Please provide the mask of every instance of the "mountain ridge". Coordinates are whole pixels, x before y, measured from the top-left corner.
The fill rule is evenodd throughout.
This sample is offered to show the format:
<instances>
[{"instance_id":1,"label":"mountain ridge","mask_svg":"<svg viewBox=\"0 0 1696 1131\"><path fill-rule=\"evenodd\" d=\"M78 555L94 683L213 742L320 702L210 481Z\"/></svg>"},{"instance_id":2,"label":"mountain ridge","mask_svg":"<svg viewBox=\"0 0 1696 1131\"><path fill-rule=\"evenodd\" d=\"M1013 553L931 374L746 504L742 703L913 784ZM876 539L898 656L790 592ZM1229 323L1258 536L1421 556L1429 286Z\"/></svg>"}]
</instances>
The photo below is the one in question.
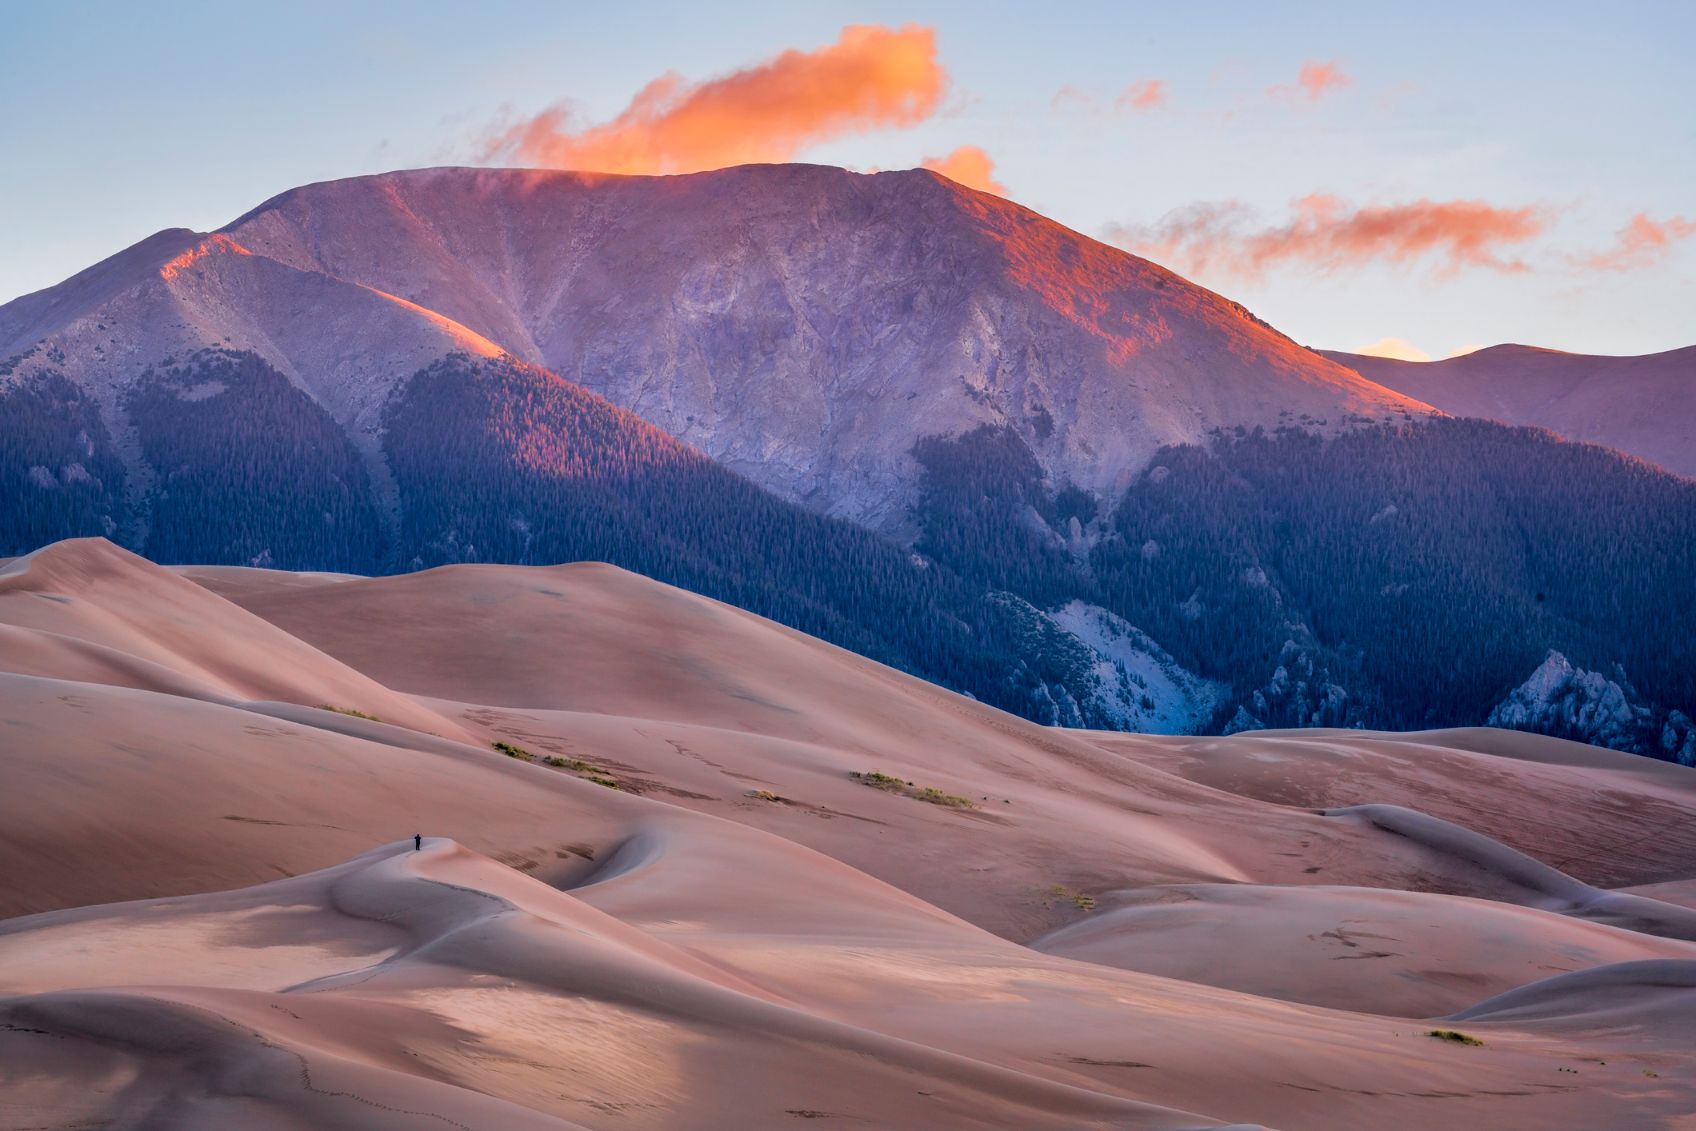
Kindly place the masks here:
<instances>
[{"instance_id":1,"label":"mountain ridge","mask_svg":"<svg viewBox=\"0 0 1696 1131\"><path fill-rule=\"evenodd\" d=\"M1429 409L1303 349L1231 301L1002 199L970 191L930 172L856 174L821 166L749 166L672 178L614 177L529 170L430 169L316 183L282 192L212 234L161 233L55 287L0 308L0 356L46 341L70 376L109 370L115 352L132 368L206 345L253 349L318 400L356 437L376 426L376 405L409 373L476 338L602 394L782 496L889 533L903 530L918 471L909 451L917 441L990 423L1018 428L1050 474L1105 496L1122 488L1161 443L1201 440L1211 428L1289 423L1321 428ZM195 243L225 239L250 255L205 254L168 266ZM349 286L402 300L413 310L372 310ZM94 329L106 323L145 328L126 339ZM127 268L129 285L97 281Z\"/></svg>"},{"instance_id":2,"label":"mountain ridge","mask_svg":"<svg viewBox=\"0 0 1696 1131\"><path fill-rule=\"evenodd\" d=\"M1601 444L1651 462L1685 478L1696 478L1696 345L1642 355L1589 355L1507 342L1451 358L1419 362L1323 350L1319 352L1377 382L1423 400L1452 415L1480 417L1510 424L1543 427L1571 440Z\"/></svg>"},{"instance_id":3,"label":"mountain ridge","mask_svg":"<svg viewBox=\"0 0 1696 1131\"><path fill-rule=\"evenodd\" d=\"M1012 204L925 173L854 174L819 166L752 166L676 178L611 178L529 171L441 169L349 179L288 190L213 234L170 230L0 312L0 386L0 551L25 552L59 537L99 533L157 559L390 574L450 563L604 560L747 609L1046 724L1167 729L1476 724L1553 648L1592 671L1631 670L1651 716L1696 710L1685 666L1694 485L1596 447L1557 444L1544 432L1448 417L1295 344L1231 301Z\"/></svg>"}]
</instances>

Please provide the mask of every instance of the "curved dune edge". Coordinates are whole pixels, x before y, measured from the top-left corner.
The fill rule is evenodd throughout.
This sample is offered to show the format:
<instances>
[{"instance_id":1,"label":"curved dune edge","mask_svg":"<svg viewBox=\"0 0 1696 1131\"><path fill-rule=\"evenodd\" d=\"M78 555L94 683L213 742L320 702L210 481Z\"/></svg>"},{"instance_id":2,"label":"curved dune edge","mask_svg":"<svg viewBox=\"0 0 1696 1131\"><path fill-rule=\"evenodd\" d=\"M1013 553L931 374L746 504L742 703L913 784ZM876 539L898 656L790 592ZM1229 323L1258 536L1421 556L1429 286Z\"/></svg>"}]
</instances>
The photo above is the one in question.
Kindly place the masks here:
<instances>
[{"instance_id":1,"label":"curved dune edge","mask_svg":"<svg viewBox=\"0 0 1696 1131\"><path fill-rule=\"evenodd\" d=\"M1592 966L1654 958L1696 958L1696 945L1513 904L1430 893L1344 887L1285 887L1254 885L1177 885L1139 890L1110 900L1111 907L1032 943L1046 953L1303 1003L1413 1019L1446 1016L1488 997L1553 975Z\"/></svg>"},{"instance_id":2,"label":"curved dune edge","mask_svg":"<svg viewBox=\"0 0 1696 1131\"><path fill-rule=\"evenodd\" d=\"M1696 1105L1687 978L1693 912L1673 900L1696 870L1696 773L1612 759L1526 735L1317 733L1184 739L1050 732L735 610L606 566L458 567L391 579L157 567L93 539L10 562L0 583L0 915L0 1110L23 1127L125 1119L175 1127L779 1128L818 1119L855 1127L1402 1128L1671 1128ZM1432 1039L1453 1027L1482 1045ZM900 788L868 788L874 770Z\"/></svg>"},{"instance_id":3,"label":"curved dune edge","mask_svg":"<svg viewBox=\"0 0 1696 1131\"><path fill-rule=\"evenodd\" d=\"M566 894L440 838L375 850L334 869L242 891L44 915L11 922L0 938L0 1048L21 1070L17 1104L51 1103L75 1080L87 1118L120 1111L183 1127L244 1113L264 1126L408 1126L427 1117L474 1127L595 1127L610 1108L634 1126L760 1126L802 1110L885 1125L1162 1128L1212 1127L1232 1122L1175 1109L1202 1066L1229 1067L1234 1083L1214 1104L1275 1109L1292 1125L1343 1126L1282 1098L1309 1089L1378 1093L1386 1110L1375 1126L1414 1126L1421 1097L1442 1094L1476 1114L1502 1106L1500 1127L1549 1114L1540 1097L1583 1108L1601 1097L1505 1086L1574 1059L1575 1049L1516 1040L1511 1030L1488 1029L1487 1051L1465 1060L1403 1022L1287 1005L1042 956L979 934L942 929L918 907L844 947L836 932L811 932L815 898L761 918L744 906L718 925L658 919L638 927L614 914L676 882L666 872L693 867L688 841L643 848L644 866L617 872L606 884L639 884L595 906L596 882ZM292 983L300 969L253 970L250 985L198 986L190 979L211 951L241 947L317 949L315 976ZM1538 1018L1582 1016L1595 1003L1573 992L1541 995ZM1659 985L1692 986L1692 961L1606 967L1650 969ZM341 936L365 925L383 950L342 952ZM980 1022L1010 1008L1036 1030ZM1625 1063L1665 1063L1613 1045L1597 1045ZM1494 1024L1505 1010L1485 1008L1456 1018ZM127 935L155 941L116 958ZM1654 1108L1653 1095L1609 1100ZM820 973L856 969L853 983ZM31 979L51 987L17 993Z\"/></svg>"}]
</instances>

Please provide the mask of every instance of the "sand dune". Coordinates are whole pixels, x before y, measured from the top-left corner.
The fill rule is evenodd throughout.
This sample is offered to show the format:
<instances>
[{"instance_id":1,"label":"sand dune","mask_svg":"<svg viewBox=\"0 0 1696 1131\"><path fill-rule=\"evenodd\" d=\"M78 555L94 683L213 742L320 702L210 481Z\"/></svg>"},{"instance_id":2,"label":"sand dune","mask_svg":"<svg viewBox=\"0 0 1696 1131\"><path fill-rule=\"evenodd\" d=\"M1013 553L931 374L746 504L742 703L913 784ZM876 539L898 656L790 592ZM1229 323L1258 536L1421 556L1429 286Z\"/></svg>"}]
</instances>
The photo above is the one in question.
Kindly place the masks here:
<instances>
[{"instance_id":1,"label":"sand dune","mask_svg":"<svg viewBox=\"0 0 1696 1131\"><path fill-rule=\"evenodd\" d=\"M462 737L454 724L222 600L200 587L99 538L56 543L0 567L0 633L4 633L8 671L151 689L217 701L268 700L347 706L354 702L398 725Z\"/></svg>"},{"instance_id":2,"label":"sand dune","mask_svg":"<svg viewBox=\"0 0 1696 1131\"><path fill-rule=\"evenodd\" d=\"M274 1128L701 1128L827 1125L946 1128L1425 1128L1678 1128L1696 1103L1689 1017L1696 914L1676 898L1696 873L1696 773L1528 736L1473 731L1405 736L1327 733L1184 739L1047 731L750 616L605 566L459 567L381 580L203 568L166 571L92 540L0 564L0 915L0 1027L0 1128L87 1125ZM1480 1046L1429 1037L1435 1027L1461 1029Z\"/></svg>"},{"instance_id":3,"label":"sand dune","mask_svg":"<svg viewBox=\"0 0 1696 1131\"><path fill-rule=\"evenodd\" d=\"M1402 805L1480 832L1598 886L1609 888L1690 877L1696 870L1696 774L1675 765L1562 740L1500 730L1472 728L1449 731L1367 735L1352 731L1263 732L1220 738L1174 740L1111 734L1092 735L1097 744L1148 766L1239 795L1282 805L1327 809L1379 803Z\"/></svg>"},{"instance_id":4,"label":"sand dune","mask_svg":"<svg viewBox=\"0 0 1696 1131\"><path fill-rule=\"evenodd\" d=\"M1580 968L1661 957L1696 959L1696 946L1511 904L1428 893L1364 888L1243 885L1176 885L1140 889L1103 911L1033 943L1044 952L1289 1000L1408 1018L1435 1017L1474 1005L1485 996Z\"/></svg>"}]
</instances>

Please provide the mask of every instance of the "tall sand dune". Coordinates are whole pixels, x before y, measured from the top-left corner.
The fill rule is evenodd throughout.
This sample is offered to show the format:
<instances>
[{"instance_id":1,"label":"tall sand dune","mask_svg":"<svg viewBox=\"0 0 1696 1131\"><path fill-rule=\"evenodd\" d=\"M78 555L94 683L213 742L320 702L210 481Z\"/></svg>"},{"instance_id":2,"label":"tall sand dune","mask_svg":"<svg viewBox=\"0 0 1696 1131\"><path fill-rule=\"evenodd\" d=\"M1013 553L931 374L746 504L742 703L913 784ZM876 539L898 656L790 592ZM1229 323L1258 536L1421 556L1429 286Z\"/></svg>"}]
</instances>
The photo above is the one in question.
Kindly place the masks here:
<instances>
[{"instance_id":1,"label":"tall sand dune","mask_svg":"<svg viewBox=\"0 0 1696 1131\"><path fill-rule=\"evenodd\" d=\"M1696 773L1530 736L1474 731L1403 736L1332 732L1181 739L1053 731L1031 725L736 610L605 566L456 567L389 579L153 565L92 539L0 564L0 772L0 1118L0 1127L561 1128L1180 1128L1680 1128L1696 1104L1689 1006L1696 931L1683 887L1696 878Z\"/></svg>"}]
</instances>

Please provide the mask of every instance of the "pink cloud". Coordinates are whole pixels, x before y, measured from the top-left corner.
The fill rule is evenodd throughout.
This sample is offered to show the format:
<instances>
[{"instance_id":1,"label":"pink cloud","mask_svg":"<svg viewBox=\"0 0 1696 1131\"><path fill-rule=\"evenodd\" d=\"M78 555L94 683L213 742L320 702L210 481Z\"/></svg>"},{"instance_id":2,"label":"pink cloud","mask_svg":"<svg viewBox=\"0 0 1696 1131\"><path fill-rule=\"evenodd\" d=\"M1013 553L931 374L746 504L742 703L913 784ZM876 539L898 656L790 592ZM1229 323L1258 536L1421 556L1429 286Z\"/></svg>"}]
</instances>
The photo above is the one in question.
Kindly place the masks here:
<instances>
[{"instance_id":1,"label":"pink cloud","mask_svg":"<svg viewBox=\"0 0 1696 1131\"><path fill-rule=\"evenodd\" d=\"M1696 235L1696 221L1675 215L1662 221L1653 220L1645 213L1639 212L1617 233L1615 246L1610 250L1580 259L1581 265L1598 270L1623 271L1651 266L1666 256L1675 243Z\"/></svg>"},{"instance_id":2,"label":"pink cloud","mask_svg":"<svg viewBox=\"0 0 1696 1131\"><path fill-rule=\"evenodd\" d=\"M1166 104L1166 81L1159 79L1150 79L1131 83L1121 92L1116 101L1116 107L1122 109L1147 110L1161 107Z\"/></svg>"},{"instance_id":3,"label":"pink cloud","mask_svg":"<svg viewBox=\"0 0 1696 1131\"><path fill-rule=\"evenodd\" d=\"M1279 84L1267 89L1268 96L1276 98L1283 97L1304 96L1311 102L1316 102L1329 93L1351 85L1352 79L1342 71L1340 64L1336 61L1318 62L1312 60L1304 62L1293 84Z\"/></svg>"},{"instance_id":4,"label":"pink cloud","mask_svg":"<svg viewBox=\"0 0 1696 1131\"><path fill-rule=\"evenodd\" d=\"M565 108L555 106L499 133L486 144L484 159L503 158L556 168L617 173L683 173L743 163L788 161L808 145L870 130L913 126L935 113L947 88L947 73L937 60L934 29L910 24L899 29L875 26L846 26L837 41L810 51L792 50L720 78L694 83L672 72L650 81L612 122L574 129Z\"/></svg>"},{"instance_id":5,"label":"pink cloud","mask_svg":"<svg viewBox=\"0 0 1696 1131\"><path fill-rule=\"evenodd\" d=\"M1215 272L1256 279L1271 267L1295 261L1325 271L1379 261L1402 265L1432 258L1447 272L1475 266L1508 273L1528 270L1522 261L1504 256L1509 249L1522 246L1545 230L1548 221L1539 207L1500 208L1477 200L1431 201L1353 208L1331 195L1313 194L1294 202L1295 217L1283 225L1259 226L1251 209L1237 202L1199 203L1176 211L1153 227L1112 226L1106 234L1112 242L1195 273Z\"/></svg>"},{"instance_id":6,"label":"pink cloud","mask_svg":"<svg viewBox=\"0 0 1696 1131\"><path fill-rule=\"evenodd\" d=\"M1065 84L1051 97L1050 108L1055 111L1061 111L1070 106L1077 105L1088 107L1092 105L1094 100L1090 94L1070 84Z\"/></svg>"}]
</instances>

